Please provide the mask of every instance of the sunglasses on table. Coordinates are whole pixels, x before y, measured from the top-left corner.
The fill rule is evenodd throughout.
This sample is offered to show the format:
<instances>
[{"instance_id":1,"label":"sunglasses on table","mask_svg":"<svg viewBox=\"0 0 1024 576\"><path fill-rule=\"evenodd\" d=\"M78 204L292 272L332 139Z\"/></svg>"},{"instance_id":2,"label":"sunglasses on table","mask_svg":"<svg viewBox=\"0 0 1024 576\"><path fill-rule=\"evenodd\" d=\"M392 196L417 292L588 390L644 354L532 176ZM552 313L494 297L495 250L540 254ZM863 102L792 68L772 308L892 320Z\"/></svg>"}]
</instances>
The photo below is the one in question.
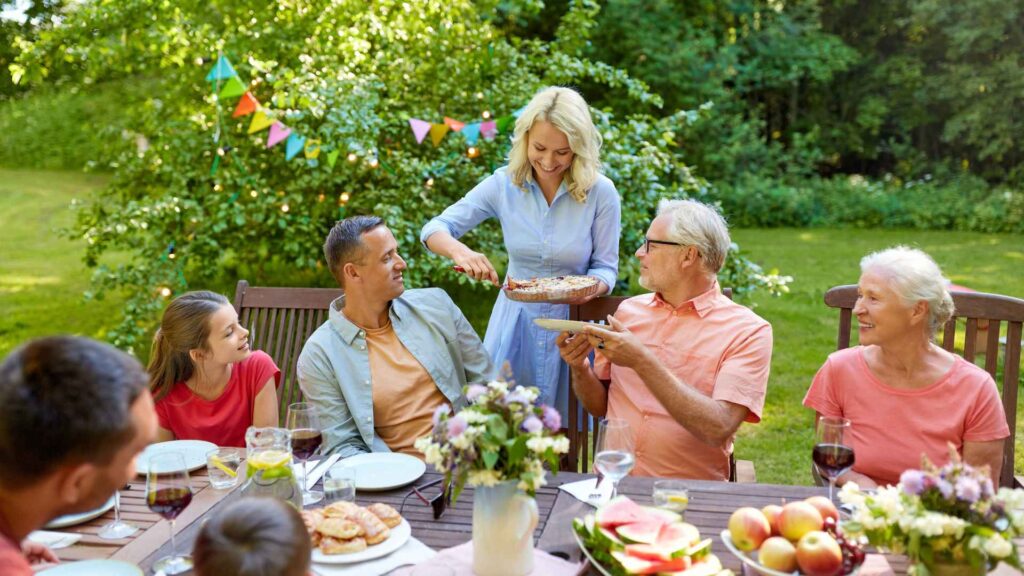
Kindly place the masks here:
<instances>
[{"instance_id":1,"label":"sunglasses on table","mask_svg":"<svg viewBox=\"0 0 1024 576\"><path fill-rule=\"evenodd\" d=\"M443 477L414 488L404 497L401 504L399 513L403 514L406 503L410 497L414 496L425 505L431 506L433 513L433 518L436 520L441 517L450 501L450 492L447 485L443 481Z\"/></svg>"}]
</instances>

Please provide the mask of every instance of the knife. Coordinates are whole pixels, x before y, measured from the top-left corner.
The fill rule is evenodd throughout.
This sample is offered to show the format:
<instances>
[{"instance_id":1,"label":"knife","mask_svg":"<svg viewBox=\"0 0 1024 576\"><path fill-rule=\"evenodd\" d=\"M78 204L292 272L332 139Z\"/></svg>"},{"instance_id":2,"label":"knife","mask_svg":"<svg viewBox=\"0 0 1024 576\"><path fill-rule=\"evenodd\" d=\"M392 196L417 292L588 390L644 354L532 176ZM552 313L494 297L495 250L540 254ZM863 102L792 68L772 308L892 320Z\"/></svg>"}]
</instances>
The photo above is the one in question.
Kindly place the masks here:
<instances>
[{"instance_id":1,"label":"knife","mask_svg":"<svg viewBox=\"0 0 1024 576\"><path fill-rule=\"evenodd\" d=\"M340 458L340 454L334 454L321 460L308 474L306 481L306 486L307 490L311 490L323 476Z\"/></svg>"}]
</instances>

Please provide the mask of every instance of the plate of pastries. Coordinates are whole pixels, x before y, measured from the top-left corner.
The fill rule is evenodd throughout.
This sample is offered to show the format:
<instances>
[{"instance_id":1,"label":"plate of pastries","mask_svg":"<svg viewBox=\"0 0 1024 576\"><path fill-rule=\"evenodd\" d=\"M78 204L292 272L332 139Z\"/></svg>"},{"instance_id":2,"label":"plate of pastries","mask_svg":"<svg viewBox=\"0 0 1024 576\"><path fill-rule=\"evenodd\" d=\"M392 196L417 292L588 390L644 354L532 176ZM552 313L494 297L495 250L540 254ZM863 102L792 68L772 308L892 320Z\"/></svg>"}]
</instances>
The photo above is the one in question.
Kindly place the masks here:
<instances>
[{"instance_id":1,"label":"plate of pastries","mask_svg":"<svg viewBox=\"0 0 1024 576\"><path fill-rule=\"evenodd\" d=\"M314 563L341 564L360 562L384 556L396 550L406 543L411 535L411 526L391 505L376 503L363 507L350 502L342 501L333 503L325 507L303 510L302 515L313 545L312 559Z\"/></svg>"}]
</instances>

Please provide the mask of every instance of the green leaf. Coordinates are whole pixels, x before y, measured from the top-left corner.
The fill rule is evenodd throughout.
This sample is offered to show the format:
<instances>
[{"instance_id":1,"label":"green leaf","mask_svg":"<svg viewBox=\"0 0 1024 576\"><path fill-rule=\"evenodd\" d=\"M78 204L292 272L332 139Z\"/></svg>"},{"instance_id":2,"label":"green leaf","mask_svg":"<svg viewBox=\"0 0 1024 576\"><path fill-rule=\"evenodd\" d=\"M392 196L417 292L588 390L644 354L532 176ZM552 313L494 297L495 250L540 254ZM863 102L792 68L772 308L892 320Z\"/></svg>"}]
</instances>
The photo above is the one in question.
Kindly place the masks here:
<instances>
[{"instance_id":1,"label":"green leaf","mask_svg":"<svg viewBox=\"0 0 1024 576\"><path fill-rule=\"evenodd\" d=\"M493 470L496 463L497 463L499 455L496 451L486 450L483 453L483 459L485 467L489 470Z\"/></svg>"}]
</instances>

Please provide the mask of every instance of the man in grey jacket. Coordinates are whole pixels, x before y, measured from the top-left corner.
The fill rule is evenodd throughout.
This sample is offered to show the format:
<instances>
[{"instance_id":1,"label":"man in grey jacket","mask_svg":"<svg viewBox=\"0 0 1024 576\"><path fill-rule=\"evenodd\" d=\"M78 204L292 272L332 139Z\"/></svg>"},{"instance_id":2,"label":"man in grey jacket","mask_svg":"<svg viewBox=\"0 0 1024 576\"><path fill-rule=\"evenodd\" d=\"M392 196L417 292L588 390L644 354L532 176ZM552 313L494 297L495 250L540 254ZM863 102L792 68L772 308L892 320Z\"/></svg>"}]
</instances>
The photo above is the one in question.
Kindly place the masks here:
<instances>
[{"instance_id":1,"label":"man in grey jacket","mask_svg":"<svg viewBox=\"0 0 1024 576\"><path fill-rule=\"evenodd\" d=\"M366 452L403 452L423 458L413 446L415 440L431 431L433 413L444 405L457 410L465 405L462 389L467 383L488 381L494 373L492 364L476 333L446 292L437 288L405 290L402 272L407 265L398 252L398 243L381 218L374 216L355 216L336 223L324 243L325 260L345 294L330 304L329 319L314 332L304 346L298 361L298 380L307 400L317 407L324 435L325 452L338 452L344 457Z\"/></svg>"}]
</instances>

